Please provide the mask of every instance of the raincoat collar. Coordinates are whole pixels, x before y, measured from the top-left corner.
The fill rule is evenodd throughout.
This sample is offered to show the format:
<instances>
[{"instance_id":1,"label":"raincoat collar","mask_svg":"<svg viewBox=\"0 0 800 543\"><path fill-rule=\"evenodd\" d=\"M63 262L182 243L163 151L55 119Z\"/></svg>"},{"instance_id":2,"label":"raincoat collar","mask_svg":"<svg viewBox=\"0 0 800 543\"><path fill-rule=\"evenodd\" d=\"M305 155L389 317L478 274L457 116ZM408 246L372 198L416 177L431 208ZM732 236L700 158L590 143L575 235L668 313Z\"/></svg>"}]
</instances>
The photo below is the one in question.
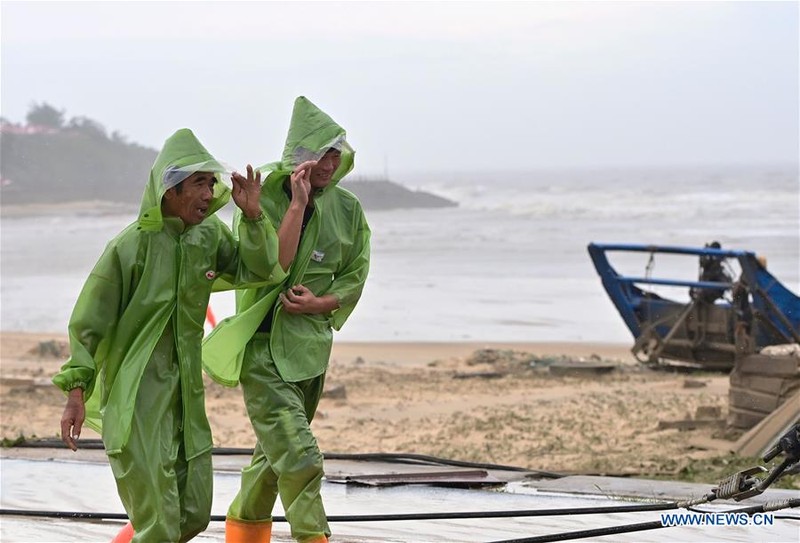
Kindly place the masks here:
<instances>
[{"instance_id":1,"label":"raincoat collar","mask_svg":"<svg viewBox=\"0 0 800 543\"><path fill-rule=\"evenodd\" d=\"M167 189L164 183L164 175L168 168L186 169L188 171L209 171L215 173L217 180L214 189L214 194L208 210L207 217L213 214L226 204L230 198L230 190L222 181L222 174L227 169L209 153L190 130L185 128L177 131L166 141L151 170L150 177L143 195L138 222L138 229L145 231L161 231L165 225L161 210L161 201Z\"/></svg>"}]
</instances>

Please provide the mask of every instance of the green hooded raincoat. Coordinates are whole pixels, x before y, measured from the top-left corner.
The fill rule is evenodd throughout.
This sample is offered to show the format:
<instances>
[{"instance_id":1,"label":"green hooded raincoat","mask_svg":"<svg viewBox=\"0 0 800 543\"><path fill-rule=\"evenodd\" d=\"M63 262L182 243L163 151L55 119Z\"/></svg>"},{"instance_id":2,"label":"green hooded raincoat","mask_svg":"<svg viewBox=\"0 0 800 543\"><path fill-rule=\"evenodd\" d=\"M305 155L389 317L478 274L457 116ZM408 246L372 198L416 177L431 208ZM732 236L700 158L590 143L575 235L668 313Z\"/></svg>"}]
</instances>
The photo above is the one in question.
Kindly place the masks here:
<instances>
[{"instance_id":1,"label":"green hooded raincoat","mask_svg":"<svg viewBox=\"0 0 800 543\"><path fill-rule=\"evenodd\" d=\"M332 329L340 330L359 300L368 273L370 232L359 201L352 193L336 185L354 166L354 150L344 141L345 131L328 116L304 97L299 97L295 103L290 127L281 161L265 165L259 169L267 175L262 188L261 206L276 231L291 202L282 187L296 165L303 161L319 157L334 145L341 145L341 162L329 185L314 197L315 210L304 232L286 280L279 286L237 291L237 315L221 322L204 341L203 354L205 371L216 381L227 386L237 386L241 372L243 351L269 310L274 312L270 340L270 352L282 378L288 382L297 382L321 375L326 370L332 345ZM332 294L339 300L339 308L327 315L289 314L276 301L281 291L294 284L303 284L317 296Z\"/></svg>"},{"instance_id":2,"label":"green hooded raincoat","mask_svg":"<svg viewBox=\"0 0 800 543\"><path fill-rule=\"evenodd\" d=\"M182 129L169 138L155 161L143 198L139 218L110 242L89 276L77 301L69 323L70 357L52 381L65 392L81 386L86 402L86 424L102 434L107 454L119 454L129 438L136 397L144 370L152 357L172 355L154 352L157 346L177 350L182 401L183 435L186 459L191 459L210 450L212 446L211 433L205 412L201 360L201 345L208 302L212 290L232 285L243 286L280 282L285 276L279 265L276 233L267 220L239 221L238 244L228 227L214 215L230 198L230 190L221 182L216 183L207 218L200 224L188 227L178 218L161 216L161 201L166 190L162 181L168 167L220 173L225 170L205 149L190 130ZM159 342L170 325L175 345Z\"/></svg>"},{"instance_id":3,"label":"green hooded raincoat","mask_svg":"<svg viewBox=\"0 0 800 543\"><path fill-rule=\"evenodd\" d=\"M243 469L240 490L228 510L228 521L233 524L243 522L251 529L265 535L276 497L280 496L294 538L300 541L320 541L330 533L321 497L321 482L324 475L322 455L310 428L322 390L332 344L332 330L341 328L353 310L360 296L368 273L370 232L358 199L336 183L353 168L354 152L344 139L345 131L303 96L296 100L282 161L261 167L266 174L260 202L274 229L278 229L291 202L283 187L295 166L307 160L320 158L330 147L341 151L340 164L328 185L314 194L312 214L303 232L287 279L278 287L253 289L237 292L237 315L220 323L206 340L203 347L204 367L214 380L233 387L241 380L246 405L258 442L250 465ZM333 295L340 306L329 314L288 314L277 300L283 289L301 283L317 296ZM256 333L269 311L273 311L268 334Z\"/></svg>"}]
</instances>

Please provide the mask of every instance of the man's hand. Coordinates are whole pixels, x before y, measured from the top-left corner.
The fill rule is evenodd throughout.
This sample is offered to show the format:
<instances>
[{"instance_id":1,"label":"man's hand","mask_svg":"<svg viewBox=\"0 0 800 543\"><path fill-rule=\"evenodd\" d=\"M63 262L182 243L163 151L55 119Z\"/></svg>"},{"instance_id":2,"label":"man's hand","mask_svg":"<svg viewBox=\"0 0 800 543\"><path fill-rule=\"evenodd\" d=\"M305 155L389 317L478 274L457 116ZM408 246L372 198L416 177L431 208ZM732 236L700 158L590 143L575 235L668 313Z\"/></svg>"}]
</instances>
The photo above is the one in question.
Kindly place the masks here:
<instances>
[{"instance_id":1,"label":"man's hand","mask_svg":"<svg viewBox=\"0 0 800 543\"><path fill-rule=\"evenodd\" d=\"M318 314L327 313L339 307L338 300L333 295L327 295L318 297L305 286L299 284L290 288L284 293L280 293L280 299L286 311L292 314Z\"/></svg>"},{"instance_id":2,"label":"man's hand","mask_svg":"<svg viewBox=\"0 0 800 543\"><path fill-rule=\"evenodd\" d=\"M317 161L306 161L297 166L290 176L290 186L292 194L292 203L299 207L304 208L308 205L311 189L310 177L312 168L317 165Z\"/></svg>"},{"instance_id":3,"label":"man's hand","mask_svg":"<svg viewBox=\"0 0 800 543\"><path fill-rule=\"evenodd\" d=\"M85 417L85 406L83 398L83 389L76 388L69 391L68 399L61 420L61 434L62 440L71 450L76 451L77 447L76 441L78 440Z\"/></svg>"},{"instance_id":4,"label":"man's hand","mask_svg":"<svg viewBox=\"0 0 800 543\"><path fill-rule=\"evenodd\" d=\"M232 196L235 203L242 211L245 216L250 219L258 219L262 214L259 201L261 186L261 172L256 170L255 174L251 165L247 165L247 176L246 178L237 172L232 173L231 180L233 185Z\"/></svg>"}]
</instances>

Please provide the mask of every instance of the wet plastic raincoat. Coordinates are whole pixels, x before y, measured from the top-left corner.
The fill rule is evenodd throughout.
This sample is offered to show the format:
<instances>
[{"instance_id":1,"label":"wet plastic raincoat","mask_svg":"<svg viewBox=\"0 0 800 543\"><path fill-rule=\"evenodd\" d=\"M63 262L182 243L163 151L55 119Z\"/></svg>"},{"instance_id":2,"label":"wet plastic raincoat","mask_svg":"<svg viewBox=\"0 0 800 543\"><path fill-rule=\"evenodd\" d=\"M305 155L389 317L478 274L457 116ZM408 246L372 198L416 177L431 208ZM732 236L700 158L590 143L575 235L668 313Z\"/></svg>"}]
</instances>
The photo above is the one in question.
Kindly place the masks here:
<instances>
[{"instance_id":1,"label":"wet plastic raincoat","mask_svg":"<svg viewBox=\"0 0 800 543\"><path fill-rule=\"evenodd\" d=\"M230 198L230 190L221 182L217 183L208 218L198 225L184 229L180 219L162 217L160 203L165 191L162 176L167 167L203 164L206 171L224 171L188 129L183 129L171 137L156 160L142 202L139 220L129 226L110 242L92 271L78 299L69 323L71 357L54 378L54 383L65 391L81 386L87 399L87 424L102 433L108 455L118 452L125 444L129 430L133 403L141 374L168 322L174 316L177 348L183 362L182 381L184 397L186 450L189 458L210 448L211 440L205 416L201 367L201 344L208 301L216 277L240 285L283 279L284 275L278 263L277 237L273 228L264 221L241 221L238 232L240 241L236 242L227 226L214 215ZM101 420L110 420L111 424L102 425Z\"/></svg>"},{"instance_id":2,"label":"wet plastic raincoat","mask_svg":"<svg viewBox=\"0 0 800 543\"><path fill-rule=\"evenodd\" d=\"M251 286L278 282L286 276L279 265L277 235L266 219L240 221L237 242L229 228L213 214L231 198L229 188L217 181L205 221L189 227L178 217L162 217L161 201L169 185L196 171L214 171L219 181L224 168L208 153L190 130L182 129L169 138L155 161L144 194L138 219L110 241L88 278L74 308L69 325L71 356L52 381L64 391L82 387L86 404L86 424L100 432L128 513L142 541L178 541L186 538L154 526L151 535L139 534L145 523L136 524L135 511L148 511L155 524L166 522L161 499L179 501L184 509L193 507L162 489L148 488L168 466L144 464L146 458L179 457L188 461L207 453L208 475L210 479L211 432L205 412L201 359L201 344L210 292L233 285ZM124 458L145 473L155 473L150 481L141 476L125 482L121 473L129 469L126 463L118 470L113 461ZM154 409L161 408L175 419L166 434L152 435L150 428L162 423ZM202 476L197 491L210 506L211 481ZM186 488L185 472L177 474ZM199 516L209 520L201 505Z\"/></svg>"},{"instance_id":3,"label":"wet plastic raincoat","mask_svg":"<svg viewBox=\"0 0 800 543\"><path fill-rule=\"evenodd\" d=\"M314 213L306 228L286 280L276 288L237 290L237 314L219 324L205 340L203 351L204 367L209 375L219 383L235 387L239 381L245 347L269 311L274 311L270 340L270 351L282 378L291 383L320 375L326 370L332 344L332 330L340 330L358 302L368 273L370 231L359 202L354 195L336 184L354 167L354 151L344 139L345 131L328 116L303 96L296 100L282 160L258 168L267 175L262 188L261 206L276 230L291 203L282 186L299 162L321 157L333 145L341 145L341 162L329 185L314 197ZM338 299L339 307L328 315L292 315L284 312L276 301L281 290L296 284L304 284L317 296L332 294Z\"/></svg>"},{"instance_id":4,"label":"wet plastic raincoat","mask_svg":"<svg viewBox=\"0 0 800 543\"><path fill-rule=\"evenodd\" d=\"M332 330L340 329L358 302L368 273L370 231L358 199L336 183L353 168L354 152L344 139L345 131L303 96L296 100L282 161L261 167L267 176L262 188L261 207L277 230L291 203L284 186L295 166L307 160L320 158L330 147L341 151L340 165L334 173L330 184L314 194L312 214L304 230L287 278L280 287L252 289L237 292L237 314L216 327L203 344L204 369L218 382L232 387L241 380L246 406L258 440L251 464L243 470L240 491L228 510L226 533L229 541L267 540L274 501L280 496L294 538L300 541L324 542L330 533L320 494L324 460L310 428L322 391L332 343ZM288 287L301 283L317 296L334 295L340 306L328 314L293 314L285 312L277 296ZM257 332L268 311L272 312L269 333Z\"/></svg>"}]
</instances>

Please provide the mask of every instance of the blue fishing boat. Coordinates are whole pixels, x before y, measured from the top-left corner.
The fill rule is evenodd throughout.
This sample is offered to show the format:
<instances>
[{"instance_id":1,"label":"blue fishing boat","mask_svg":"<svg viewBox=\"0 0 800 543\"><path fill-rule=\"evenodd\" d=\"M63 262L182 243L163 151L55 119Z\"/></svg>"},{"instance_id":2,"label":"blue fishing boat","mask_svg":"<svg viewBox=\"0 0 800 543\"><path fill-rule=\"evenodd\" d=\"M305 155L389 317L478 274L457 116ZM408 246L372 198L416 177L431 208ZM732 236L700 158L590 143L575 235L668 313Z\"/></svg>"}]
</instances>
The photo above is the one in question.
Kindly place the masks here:
<instances>
[{"instance_id":1,"label":"blue fishing boat","mask_svg":"<svg viewBox=\"0 0 800 543\"><path fill-rule=\"evenodd\" d=\"M716 241L701 248L629 244L589 244L588 251L605 289L635 339L632 352L642 362L654 365L679 365L712 370L730 370L737 358L758 352L770 345L800 343L800 298L789 290L768 271L764 260L751 251L722 249ZM656 258L682 256L691 271L697 270L696 279L654 276ZM622 258L637 253L646 260L644 275L622 275L609 262L609 253L625 253ZM685 300L658 292L658 289L681 293Z\"/></svg>"}]
</instances>

